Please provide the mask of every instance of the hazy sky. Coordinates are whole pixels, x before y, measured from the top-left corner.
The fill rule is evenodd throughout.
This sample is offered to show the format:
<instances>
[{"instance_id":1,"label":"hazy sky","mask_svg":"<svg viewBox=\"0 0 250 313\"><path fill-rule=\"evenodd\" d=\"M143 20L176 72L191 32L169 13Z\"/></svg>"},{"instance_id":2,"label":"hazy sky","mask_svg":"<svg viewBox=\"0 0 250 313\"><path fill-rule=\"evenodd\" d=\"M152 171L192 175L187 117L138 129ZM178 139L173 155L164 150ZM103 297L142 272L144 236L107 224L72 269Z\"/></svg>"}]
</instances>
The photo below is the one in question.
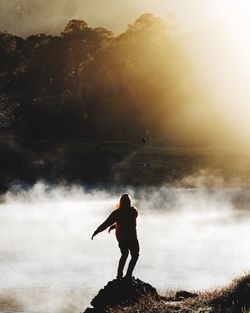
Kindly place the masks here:
<instances>
[{"instance_id":1,"label":"hazy sky","mask_svg":"<svg viewBox=\"0 0 250 313\"><path fill-rule=\"evenodd\" d=\"M103 26L116 32L120 32L124 31L129 23L133 23L137 17L146 12L151 12L164 17L170 12L175 14L178 21L185 29L202 28L206 28L215 21L223 18L223 10L217 9L218 5L215 0L10 0L0 0L0 31L9 31L19 35L28 35L32 33L43 32L53 33L61 31L68 20L74 18L85 19L91 26ZM220 0L220 4L229 4L232 2L238 3L242 1L224 0Z\"/></svg>"}]
</instances>

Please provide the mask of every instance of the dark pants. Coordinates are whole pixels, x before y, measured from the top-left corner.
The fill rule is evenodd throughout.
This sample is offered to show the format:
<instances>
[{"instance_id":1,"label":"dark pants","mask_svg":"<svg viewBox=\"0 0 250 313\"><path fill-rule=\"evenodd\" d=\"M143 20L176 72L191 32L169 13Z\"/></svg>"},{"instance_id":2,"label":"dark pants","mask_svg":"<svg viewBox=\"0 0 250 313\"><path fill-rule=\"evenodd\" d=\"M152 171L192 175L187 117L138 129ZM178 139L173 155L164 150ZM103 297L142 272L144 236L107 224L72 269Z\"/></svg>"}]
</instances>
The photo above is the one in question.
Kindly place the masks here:
<instances>
[{"instance_id":1,"label":"dark pants","mask_svg":"<svg viewBox=\"0 0 250 313\"><path fill-rule=\"evenodd\" d=\"M137 261L139 257L139 243L137 239L127 239L129 240L125 240L119 241L119 246L121 253L121 257L119 261L119 263L117 277L120 278L123 276L123 270L129 253L129 251L131 255L131 259L127 270L126 277L131 277L135 266Z\"/></svg>"}]
</instances>

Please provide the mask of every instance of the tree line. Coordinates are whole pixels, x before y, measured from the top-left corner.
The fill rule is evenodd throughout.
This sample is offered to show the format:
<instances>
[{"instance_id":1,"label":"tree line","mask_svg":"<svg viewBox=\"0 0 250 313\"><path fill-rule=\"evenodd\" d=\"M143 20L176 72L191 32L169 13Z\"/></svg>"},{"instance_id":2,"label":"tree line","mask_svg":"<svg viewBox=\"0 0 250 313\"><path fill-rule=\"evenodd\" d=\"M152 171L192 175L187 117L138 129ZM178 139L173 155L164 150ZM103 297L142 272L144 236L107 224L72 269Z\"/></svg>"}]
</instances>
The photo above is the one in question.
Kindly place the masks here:
<instances>
[{"instance_id":1,"label":"tree line","mask_svg":"<svg viewBox=\"0 0 250 313\"><path fill-rule=\"evenodd\" d=\"M117 35L102 27L92 28L83 20L70 20L61 35L55 36L44 34L33 35L25 39L5 32L0 34L0 125L1 129L16 131L24 136L36 139L57 139L84 138L94 140L114 139L119 140L132 140L143 137L148 137L172 142L180 142L185 133L183 126L183 116L186 108L192 104L191 96L192 82L189 76L188 66L179 48L180 34L178 27L172 19L165 21L151 14L145 14L140 17L121 34Z\"/></svg>"}]
</instances>

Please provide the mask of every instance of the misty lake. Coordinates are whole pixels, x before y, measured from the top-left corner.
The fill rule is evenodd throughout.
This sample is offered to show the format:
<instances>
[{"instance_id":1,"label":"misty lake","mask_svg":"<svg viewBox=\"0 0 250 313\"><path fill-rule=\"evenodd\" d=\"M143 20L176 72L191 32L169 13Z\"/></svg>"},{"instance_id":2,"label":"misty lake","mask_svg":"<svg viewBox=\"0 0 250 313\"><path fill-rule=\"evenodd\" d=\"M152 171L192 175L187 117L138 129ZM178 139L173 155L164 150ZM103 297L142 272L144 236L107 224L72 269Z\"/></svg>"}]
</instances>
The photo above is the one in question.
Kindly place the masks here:
<instances>
[{"instance_id":1,"label":"misty lake","mask_svg":"<svg viewBox=\"0 0 250 313\"><path fill-rule=\"evenodd\" d=\"M50 312L79 312L84 310L94 296L109 280L114 279L120 254L115 237L114 232L110 234L106 231L97 235L92 242L90 238L95 229L115 207L121 193L127 191L131 194L133 203L138 209L138 235L141 248L140 257L134 275L156 287L160 292L169 289L207 290L226 285L235 277L249 270L250 258L249 242L250 234L250 212L249 208L250 190L221 188L210 190L203 188L189 189L163 187L157 188L123 190L119 193L104 191L95 191L87 192L76 185L71 188L46 186L39 182L30 191L19 189L5 194L1 199L0 220L1 231L0 246L1 297L5 297L11 303L9 311L17 311L20 307L23 311Z\"/></svg>"}]
</instances>

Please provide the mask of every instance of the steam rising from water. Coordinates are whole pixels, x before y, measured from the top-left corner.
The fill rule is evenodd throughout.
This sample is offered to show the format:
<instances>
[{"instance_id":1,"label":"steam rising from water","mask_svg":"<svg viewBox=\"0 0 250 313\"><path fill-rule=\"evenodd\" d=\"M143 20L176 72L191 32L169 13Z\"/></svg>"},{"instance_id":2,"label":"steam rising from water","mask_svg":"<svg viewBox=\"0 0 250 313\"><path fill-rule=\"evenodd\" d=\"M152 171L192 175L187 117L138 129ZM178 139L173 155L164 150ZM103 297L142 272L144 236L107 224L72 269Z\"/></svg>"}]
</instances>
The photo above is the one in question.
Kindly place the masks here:
<instances>
[{"instance_id":1,"label":"steam rising from water","mask_svg":"<svg viewBox=\"0 0 250 313\"><path fill-rule=\"evenodd\" d=\"M16 294L16 299L24 309L66 311L83 309L102 286L115 277L119 253L114 235L107 232L99 234L92 243L90 238L93 231L115 207L120 195L113 192L103 191L88 192L77 186L70 188L61 186L52 188L39 182L30 190L17 190L9 192L3 196L0 211L1 235L0 240L0 269L1 275L0 290ZM203 188L189 189L161 187L163 188L133 189L129 190L139 211L138 231L141 248L141 255L134 274L163 291L169 288L208 289L227 284L231 279L247 270L250 258L250 253L248 248L250 233L250 218L248 207L249 189L228 189L224 188L209 190ZM46 294L51 296L46 300Z\"/></svg>"}]
</instances>

